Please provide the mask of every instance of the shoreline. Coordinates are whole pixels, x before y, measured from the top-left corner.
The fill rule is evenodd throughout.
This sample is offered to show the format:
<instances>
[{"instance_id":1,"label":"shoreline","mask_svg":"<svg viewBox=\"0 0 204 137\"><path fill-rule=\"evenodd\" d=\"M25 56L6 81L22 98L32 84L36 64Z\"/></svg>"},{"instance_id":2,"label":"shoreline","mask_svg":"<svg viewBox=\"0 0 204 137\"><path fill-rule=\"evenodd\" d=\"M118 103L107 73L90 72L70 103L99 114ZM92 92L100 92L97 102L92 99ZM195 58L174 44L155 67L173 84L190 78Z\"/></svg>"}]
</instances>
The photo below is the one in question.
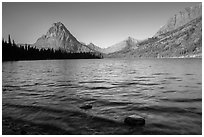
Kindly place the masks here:
<instances>
[{"instance_id":1,"label":"shoreline","mask_svg":"<svg viewBox=\"0 0 204 137\"><path fill-rule=\"evenodd\" d=\"M138 57L140 58L136 57L105 57L100 59L100 60L103 59L202 59L202 55L201 57L154 57L156 58L152 57ZM43 61L40 59L38 60L5 60L1 62L9 62L24 61ZM46 60L81 60L79 59L43 59ZM93 60L98 60L96 59L90 59Z\"/></svg>"},{"instance_id":2,"label":"shoreline","mask_svg":"<svg viewBox=\"0 0 204 137\"><path fill-rule=\"evenodd\" d=\"M56 127L49 125L51 126L46 125L46 126L34 124L34 123L29 122L21 120L14 119L10 117L2 117L2 135L72 135L72 133L70 132L65 131Z\"/></svg>"},{"instance_id":3,"label":"shoreline","mask_svg":"<svg viewBox=\"0 0 204 137\"><path fill-rule=\"evenodd\" d=\"M145 132L143 132L142 127L133 127L126 125L122 123L115 122L114 120L110 120L105 118L95 116L91 116L85 115L82 113L68 112L70 113L66 113L67 117L62 121L66 122L66 125L63 123L60 124L55 122L53 124L52 120L48 120L43 122L37 121L29 121L22 119L18 119L8 116L2 116L2 135L130 135L145 134Z\"/></svg>"}]
</instances>

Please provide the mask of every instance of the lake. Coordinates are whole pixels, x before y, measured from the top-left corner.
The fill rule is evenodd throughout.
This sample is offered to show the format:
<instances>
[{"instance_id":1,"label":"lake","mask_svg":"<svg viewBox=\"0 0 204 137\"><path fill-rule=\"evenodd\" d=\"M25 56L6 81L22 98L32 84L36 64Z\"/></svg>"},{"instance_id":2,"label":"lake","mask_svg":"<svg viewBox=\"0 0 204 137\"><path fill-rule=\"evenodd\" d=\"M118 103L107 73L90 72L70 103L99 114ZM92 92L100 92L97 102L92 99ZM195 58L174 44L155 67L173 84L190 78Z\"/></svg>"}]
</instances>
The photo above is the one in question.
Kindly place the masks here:
<instances>
[{"instance_id":1,"label":"lake","mask_svg":"<svg viewBox=\"0 0 204 137\"><path fill-rule=\"evenodd\" d=\"M74 134L202 134L202 59L83 59L79 60L47 60L2 62L2 110L3 116L8 116L15 119L19 119L37 124L52 125L57 127L65 131L69 131ZM123 124L124 118L132 114L136 114L144 117L146 122L144 127L131 127ZM92 104L92 109L84 110L79 107L85 104Z\"/></svg>"}]
</instances>

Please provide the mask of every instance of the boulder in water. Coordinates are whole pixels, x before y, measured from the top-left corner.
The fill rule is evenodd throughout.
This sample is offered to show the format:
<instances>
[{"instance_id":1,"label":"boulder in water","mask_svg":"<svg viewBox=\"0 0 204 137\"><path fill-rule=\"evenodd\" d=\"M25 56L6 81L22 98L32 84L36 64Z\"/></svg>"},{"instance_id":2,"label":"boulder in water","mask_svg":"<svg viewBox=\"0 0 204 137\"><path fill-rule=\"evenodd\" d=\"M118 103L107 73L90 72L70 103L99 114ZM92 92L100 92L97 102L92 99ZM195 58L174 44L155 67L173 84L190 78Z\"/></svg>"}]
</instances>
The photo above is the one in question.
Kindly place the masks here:
<instances>
[{"instance_id":1,"label":"boulder in water","mask_svg":"<svg viewBox=\"0 0 204 137\"><path fill-rule=\"evenodd\" d=\"M141 126L145 125L145 119L142 117L138 115L133 115L129 116L124 119L124 123L131 126Z\"/></svg>"}]
</instances>

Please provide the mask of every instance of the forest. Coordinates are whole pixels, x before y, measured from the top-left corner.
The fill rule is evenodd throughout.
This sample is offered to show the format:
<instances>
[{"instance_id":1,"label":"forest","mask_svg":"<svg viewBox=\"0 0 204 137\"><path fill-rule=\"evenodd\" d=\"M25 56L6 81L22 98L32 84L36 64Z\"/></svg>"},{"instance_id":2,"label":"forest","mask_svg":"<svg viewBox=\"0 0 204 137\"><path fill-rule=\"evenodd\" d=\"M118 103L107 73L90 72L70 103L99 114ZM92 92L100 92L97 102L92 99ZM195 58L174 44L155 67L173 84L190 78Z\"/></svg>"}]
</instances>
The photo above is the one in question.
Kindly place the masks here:
<instances>
[{"instance_id":1,"label":"forest","mask_svg":"<svg viewBox=\"0 0 204 137\"><path fill-rule=\"evenodd\" d=\"M35 47L33 47L27 44L23 45L17 45L14 40L11 40L10 34L8 37L8 43L6 40L2 39L2 61L10 61L29 60L40 60L59 59L99 59L103 58L102 54L93 52L85 53L69 53L59 49L60 50L46 49L39 49Z\"/></svg>"}]
</instances>

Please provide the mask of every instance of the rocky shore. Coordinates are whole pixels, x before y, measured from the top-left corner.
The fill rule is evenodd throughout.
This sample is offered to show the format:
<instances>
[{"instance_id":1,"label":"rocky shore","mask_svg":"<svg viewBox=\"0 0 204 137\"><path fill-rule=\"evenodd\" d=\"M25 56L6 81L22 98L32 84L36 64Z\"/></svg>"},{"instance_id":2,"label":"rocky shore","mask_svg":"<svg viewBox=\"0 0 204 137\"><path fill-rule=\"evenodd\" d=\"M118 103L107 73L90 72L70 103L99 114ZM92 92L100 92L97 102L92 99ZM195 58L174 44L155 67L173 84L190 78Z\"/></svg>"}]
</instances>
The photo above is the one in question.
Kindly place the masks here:
<instances>
[{"instance_id":1,"label":"rocky shore","mask_svg":"<svg viewBox=\"0 0 204 137\"><path fill-rule=\"evenodd\" d=\"M10 117L3 117L2 120L2 135L55 135L72 134L68 132L66 132L53 126L51 126L45 125L47 126L39 125L35 124L20 120L16 120Z\"/></svg>"},{"instance_id":2,"label":"rocky shore","mask_svg":"<svg viewBox=\"0 0 204 137\"><path fill-rule=\"evenodd\" d=\"M88 116L80 115L74 115L70 113L70 115L67 115L67 119L66 126L64 124L64 127L60 127L56 122L56 124L50 123L49 125L49 120L47 123L33 122L28 121L20 119L15 119L11 117L7 117L3 116L2 121L2 135L113 135L140 134L144 134L142 131L142 126L140 127L130 126L126 124L122 123L115 122L114 120L110 120L105 118ZM105 126L100 126L103 125Z\"/></svg>"}]
</instances>

